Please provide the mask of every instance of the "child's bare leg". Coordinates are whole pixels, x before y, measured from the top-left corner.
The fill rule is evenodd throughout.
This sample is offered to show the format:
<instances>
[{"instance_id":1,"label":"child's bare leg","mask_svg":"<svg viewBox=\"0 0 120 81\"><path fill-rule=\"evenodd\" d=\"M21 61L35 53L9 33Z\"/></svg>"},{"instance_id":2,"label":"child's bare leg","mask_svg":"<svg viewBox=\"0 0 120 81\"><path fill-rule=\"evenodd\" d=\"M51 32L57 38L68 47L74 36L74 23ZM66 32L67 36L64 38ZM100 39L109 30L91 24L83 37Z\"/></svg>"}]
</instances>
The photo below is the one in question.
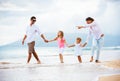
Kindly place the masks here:
<instances>
[{"instance_id":1,"label":"child's bare leg","mask_svg":"<svg viewBox=\"0 0 120 81\"><path fill-rule=\"evenodd\" d=\"M27 63L29 63L31 59L32 55L32 53L30 53L29 52L28 57Z\"/></svg>"},{"instance_id":2,"label":"child's bare leg","mask_svg":"<svg viewBox=\"0 0 120 81\"><path fill-rule=\"evenodd\" d=\"M41 63L38 56L36 52L34 50L33 54L35 58L36 59L38 64L42 64Z\"/></svg>"},{"instance_id":3,"label":"child's bare leg","mask_svg":"<svg viewBox=\"0 0 120 81\"><path fill-rule=\"evenodd\" d=\"M64 63L63 59L63 55L61 54L59 54L60 59L61 63Z\"/></svg>"},{"instance_id":4,"label":"child's bare leg","mask_svg":"<svg viewBox=\"0 0 120 81\"><path fill-rule=\"evenodd\" d=\"M81 56L78 56L78 60L81 64L82 62Z\"/></svg>"}]
</instances>

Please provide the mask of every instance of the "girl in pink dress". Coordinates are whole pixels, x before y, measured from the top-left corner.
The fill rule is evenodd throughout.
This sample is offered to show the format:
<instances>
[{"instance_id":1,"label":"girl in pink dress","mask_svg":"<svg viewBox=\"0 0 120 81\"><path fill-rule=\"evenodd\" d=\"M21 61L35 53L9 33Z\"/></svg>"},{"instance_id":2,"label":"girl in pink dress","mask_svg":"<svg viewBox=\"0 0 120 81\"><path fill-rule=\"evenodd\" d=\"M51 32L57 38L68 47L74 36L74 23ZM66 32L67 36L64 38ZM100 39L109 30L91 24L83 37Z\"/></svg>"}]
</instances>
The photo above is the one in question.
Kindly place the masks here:
<instances>
[{"instance_id":1,"label":"girl in pink dress","mask_svg":"<svg viewBox=\"0 0 120 81\"><path fill-rule=\"evenodd\" d=\"M63 31L59 31L56 38L52 39L54 40L50 40L47 42L57 41L58 43L59 52L60 62L63 63L64 63L63 59L63 55L62 55L64 51L65 45L66 44L67 46L66 41L64 38L64 34Z\"/></svg>"}]
</instances>

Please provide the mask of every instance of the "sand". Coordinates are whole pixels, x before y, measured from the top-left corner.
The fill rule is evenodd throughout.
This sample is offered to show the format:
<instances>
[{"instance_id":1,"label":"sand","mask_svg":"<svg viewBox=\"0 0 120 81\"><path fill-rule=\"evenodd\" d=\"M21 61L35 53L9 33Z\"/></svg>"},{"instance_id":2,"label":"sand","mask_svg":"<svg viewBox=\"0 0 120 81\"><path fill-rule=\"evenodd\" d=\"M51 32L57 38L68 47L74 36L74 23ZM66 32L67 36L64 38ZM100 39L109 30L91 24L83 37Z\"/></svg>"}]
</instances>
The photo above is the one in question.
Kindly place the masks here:
<instances>
[{"instance_id":1,"label":"sand","mask_svg":"<svg viewBox=\"0 0 120 81\"><path fill-rule=\"evenodd\" d=\"M104 76L99 78L99 81L120 81L120 75L114 75L110 76Z\"/></svg>"},{"instance_id":2,"label":"sand","mask_svg":"<svg viewBox=\"0 0 120 81\"><path fill-rule=\"evenodd\" d=\"M106 61L102 63L103 65L114 69L120 69L120 60L114 60L112 61ZM120 74L118 75L105 76L99 77L99 81L120 81Z\"/></svg>"},{"instance_id":3,"label":"sand","mask_svg":"<svg viewBox=\"0 0 120 81\"><path fill-rule=\"evenodd\" d=\"M106 61L102 64L108 67L115 68L116 69L120 69L120 60L115 60L111 61Z\"/></svg>"}]
</instances>

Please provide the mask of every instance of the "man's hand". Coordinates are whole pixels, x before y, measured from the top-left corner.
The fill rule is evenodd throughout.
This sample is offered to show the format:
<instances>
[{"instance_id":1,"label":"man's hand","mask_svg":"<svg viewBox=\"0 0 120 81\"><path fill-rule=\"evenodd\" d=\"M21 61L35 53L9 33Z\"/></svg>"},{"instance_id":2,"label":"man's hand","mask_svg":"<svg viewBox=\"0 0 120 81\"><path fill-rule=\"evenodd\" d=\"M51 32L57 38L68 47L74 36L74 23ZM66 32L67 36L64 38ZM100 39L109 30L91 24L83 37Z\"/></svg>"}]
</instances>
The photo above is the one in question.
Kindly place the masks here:
<instances>
[{"instance_id":1,"label":"man's hand","mask_svg":"<svg viewBox=\"0 0 120 81\"><path fill-rule=\"evenodd\" d=\"M83 26L75 26L79 29L83 28Z\"/></svg>"},{"instance_id":2,"label":"man's hand","mask_svg":"<svg viewBox=\"0 0 120 81\"><path fill-rule=\"evenodd\" d=\"M22 45L24 45L24 42L27 37L27 35L25 35L22 41Z\"/></svg>"},{"instance_id":3,"label":"man's hand","mask_svg":"<svg viewBox=\"0 0 120 81\"><path fill-rule=\"evenodd\" d=\"M22 42L22 45L24 45L24 39Z\"/></svg>"}]
</instances>

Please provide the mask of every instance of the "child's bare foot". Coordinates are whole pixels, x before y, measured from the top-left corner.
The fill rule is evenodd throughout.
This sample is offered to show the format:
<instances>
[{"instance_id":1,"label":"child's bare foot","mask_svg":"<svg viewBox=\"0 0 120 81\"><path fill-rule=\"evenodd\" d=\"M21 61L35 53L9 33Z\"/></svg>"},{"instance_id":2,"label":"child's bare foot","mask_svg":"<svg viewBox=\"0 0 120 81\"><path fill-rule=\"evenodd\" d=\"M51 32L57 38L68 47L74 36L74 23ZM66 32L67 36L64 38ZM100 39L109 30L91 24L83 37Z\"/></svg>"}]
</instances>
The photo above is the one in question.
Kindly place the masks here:
<instances>
[{"instance_id":1,"label":"child's bare foot","mask_svg":"<svg viewBox=\"0 0 120 81\"><path fill-rule=\"evenodd\" d=\"M64 63L62 60L61 63Z\"/></svg>"},{"instance_id":2,"label":"child's bare foot","mask_svg":"<svg viewBox=\"0 0 120 81\"><path fill-rule=\"evenodd\" d=\"M94 61L97 63L102 63L98 60Z\"/></svg>"},{"instance_id":3,"label":"child's bare foot","mask_svg":"<svg viewBox=\"0 0 120 81\"><path fill-rule=\"evenodd\" d=\"M79 61L79 63L82 63L82 61Z\"/></svg>"},{"instance_id":4,"label":"child's bare foot","mask_svg":"<svg viewBox=\"0 0 120 81\"><path fill-rule=\"evenodd\" d=\"M90 62L93 62L93 55L90 60Z\"/></svg>"}]
</instances>

